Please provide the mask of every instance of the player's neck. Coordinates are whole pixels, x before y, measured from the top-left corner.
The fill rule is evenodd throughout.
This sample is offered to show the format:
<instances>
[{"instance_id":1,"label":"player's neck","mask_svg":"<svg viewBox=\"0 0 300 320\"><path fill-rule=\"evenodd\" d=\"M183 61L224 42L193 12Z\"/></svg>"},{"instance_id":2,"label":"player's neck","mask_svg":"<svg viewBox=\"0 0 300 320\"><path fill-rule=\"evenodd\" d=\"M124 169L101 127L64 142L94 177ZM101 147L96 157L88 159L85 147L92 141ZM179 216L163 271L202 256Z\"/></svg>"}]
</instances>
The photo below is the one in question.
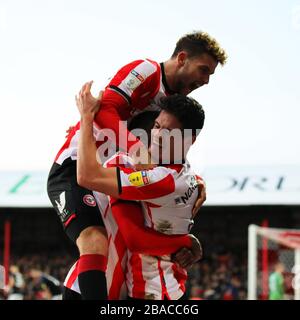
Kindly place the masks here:
<instances>
[{"instance_id":1,"label":"player's neck","mask_svg":"<svg viewBox=\"0 0 300 320\"><path fill-rule=\"evenodd\" d=\"M166 83L165 85L172 95L173 92L174 94L174 76L176 69L176 65L175 65L173 60L171 59L168 60L162 63L163 67L163 71L162 69L164 79Z\"/></svg>"}]
</instances>

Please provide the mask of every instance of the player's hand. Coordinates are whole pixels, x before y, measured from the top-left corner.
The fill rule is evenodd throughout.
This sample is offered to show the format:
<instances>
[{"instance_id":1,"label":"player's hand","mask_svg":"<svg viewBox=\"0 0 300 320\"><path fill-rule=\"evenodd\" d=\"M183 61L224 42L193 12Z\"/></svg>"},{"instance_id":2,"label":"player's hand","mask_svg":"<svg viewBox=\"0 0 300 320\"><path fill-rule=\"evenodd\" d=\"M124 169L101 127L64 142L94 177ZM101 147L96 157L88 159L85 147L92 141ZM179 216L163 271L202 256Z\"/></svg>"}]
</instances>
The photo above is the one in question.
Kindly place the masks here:
<instances>
[{"instance_id":1,"label":"player's hand","mask_svg":"<svg viewBox=\"0 0 300 320\"><path fill-rule=\"evenodd\" d=\"M201 179L197 179L198 189L198 194L199 194L197 199L195 203L193 208L192 213L193 218L195 217L203 203L206 201L206 186L205 182Z\"/></svg>"},{"instance_id":2,"label":"player's hand","mask_svg":"<svg viewBox=\"0 0 300 320\"><path fill-rule=\"evenodd\" d=\"M102 92L101 91L98 97L98 98L93 97L91 93L91 88L93 81L91 81L84 84L79 93L78 96L75 96L76 104L82 118L93 120L100 107L100 104L102 96Z\"/></svg>"},{"instance_id":3,"label":"player's hand","mask_svg":"<svg viewBox=\"0 0 300 320\"><path fill-rule=\"evenodd\" d=\"M191 237L192 243L192 247L191 249L183 248L176 252L173 257L173 261L178 263L182 268L188 268L192 266L193 264L201 259L203 255L203 252L202 247L198 239L194 236L190 234L189 236Z\"/></svg>"}]
</instances>

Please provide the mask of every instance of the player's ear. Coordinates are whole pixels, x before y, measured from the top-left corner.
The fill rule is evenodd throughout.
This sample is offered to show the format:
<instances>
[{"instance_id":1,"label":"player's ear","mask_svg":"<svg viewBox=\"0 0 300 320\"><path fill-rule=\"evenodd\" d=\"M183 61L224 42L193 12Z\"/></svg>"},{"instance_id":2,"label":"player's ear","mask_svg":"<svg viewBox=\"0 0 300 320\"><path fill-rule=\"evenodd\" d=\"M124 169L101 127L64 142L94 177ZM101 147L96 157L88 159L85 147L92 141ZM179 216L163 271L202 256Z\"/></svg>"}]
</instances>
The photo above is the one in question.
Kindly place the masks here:
<instances>
[{"instance_id":1,"label":"player's ear","mask_svg":"<svg viewBox=\"0 0 300 320\"><path fill-rule=\"evenodd\" d=\"M184 65L186 62L187 56L187 52L183 51L182 51L178 53L177 58L177 63L179 67L185 66Z\"/></svg>"}]
</instances>

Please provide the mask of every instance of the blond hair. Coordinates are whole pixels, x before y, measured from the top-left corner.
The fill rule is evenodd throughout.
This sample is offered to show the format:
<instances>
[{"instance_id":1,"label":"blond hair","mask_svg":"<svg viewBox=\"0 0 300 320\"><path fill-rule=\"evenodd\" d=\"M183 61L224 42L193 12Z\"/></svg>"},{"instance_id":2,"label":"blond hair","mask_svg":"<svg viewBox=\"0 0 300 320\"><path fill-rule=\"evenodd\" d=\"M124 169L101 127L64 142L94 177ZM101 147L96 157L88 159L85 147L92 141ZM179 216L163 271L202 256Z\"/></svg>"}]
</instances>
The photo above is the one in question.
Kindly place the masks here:
<instances>
[{"instance_id":1,"label":"blond hair","mask_svg":"<svg viewBox=\"0 0 300 320\"><path fill-rule=\"evenodd\" d=\"M192 57L206 53L210 55L218 62L222 65L226 64L227 59L227 55L225 51L219 44L216 39L212 37L206 32L199 31L187 34L180 38L177 43L174 51L171 58L174 58L181 51L186 51L190 57Z\"/></svg>"}]
</instances>

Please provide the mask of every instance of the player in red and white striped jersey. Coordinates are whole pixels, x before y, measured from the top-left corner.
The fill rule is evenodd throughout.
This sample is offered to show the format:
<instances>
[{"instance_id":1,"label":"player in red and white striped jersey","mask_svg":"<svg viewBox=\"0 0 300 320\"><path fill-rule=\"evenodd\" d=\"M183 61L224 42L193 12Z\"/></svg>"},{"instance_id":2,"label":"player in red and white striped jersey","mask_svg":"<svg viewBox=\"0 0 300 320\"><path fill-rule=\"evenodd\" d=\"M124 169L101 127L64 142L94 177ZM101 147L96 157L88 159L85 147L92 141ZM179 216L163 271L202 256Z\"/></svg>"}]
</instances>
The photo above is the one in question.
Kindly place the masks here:
<instances>
[{"instance_id":1,"label":"player in red and white striped jersey","mask_svg":"<svg viewBox=\"0 0 300 320\"><path fill-rule=\"evenodd\" d=\"M174 253L183 247L190 248L197 252L199 247L198 241L194 237L178 236L167 236L145 228L144 223L144 219L137 206L127 204L123 213L124 202L120 209L120 202L114 204L114 211L119 206L117 219L118 223L116 222L109 205L107 196L94 191L94 195L101 210L103 219L108 235L108 265L106 273L108 294L108 299L123 299L127 297L127 289L125 285L125 273L127 261L127 248L131 253L142 253L154 255L160 255ZM80 299L80 289L78 283L78 261L72 267L69 272L64 283L65 287L64 298L69 300ZM136 116L129 126L130 130L137 128L141 128L145 130L149 136L155 120L160 112L148 111ZM133 168L134 165L131 159L125 154L119 152L104 165L109 167L117 165L126 168ZM130 214L127 213L129 208Z\"/></svg>"},{"instance_id":2,"label":"player in red and white striped jersey","mask_svg":"<svg viewBox=\"0 0 300 320\"><path fill-rule=\"evenodd\" d=\"M198 192L196 183L197 177L191 172L188 163L181 165L168 165L155 167L154 169L136 172L132 169L108 168L98 167L95 156L96 148L93 142L91 113L87 113L86 101L83 95L78 100L77 104L82 116L82 122L81 137L79 149L78 172L78 180L79 184L124 200L144 200L146 224L156 230L172 234L187 234L192 224L192 209ZM184 283L186 279L186 272L171 260L171 256L161 257L155 257L148 255L133 254L129 253L128 261L127 284L129 296L136 299L178 299L183 295L185 290ZM169 130L176 129L192 129L193 142L196 138L196 129L202 129L204 121L204 113L201 106L194 100L180 95L165 98L161 103L162 110L154 125L158 129L165 128ZM171 161L175 161L174 156L170 154ZM186 156L182 147L181 156ZM89 90L89 83L83 90ZM114 210L114 201L111 208ZM115 216L119 225L119 219Z\"/></svg>"},{"instance_id":3,"label":"player in red and white striped jersey","mask_svg":"<svg viewBox=\"0 0 300 320\"><path fill-rule=\"evenodd\" d=\"M133 279L136 274L141 272L139 263L131 265L132 261L137 261L140 259L128 259L128 256L146 257L168 255L177 251L181 248L192 248L198 253L198 247L197 243L191 243L190 237L178 236L167 236L163 234L159 236L149 230L145 231L144 219L140 213L137 205L124 203L120 207L120 202L114 202L113 208L116 219L113 215L108 200L107 196L101 193L94 192L94 195L103 213L103 219L108 235L109 242L108 247L108 264L106 273L108 294L108 299L125 299L128 293L125 284L125 271L127 268L127 263L132 272L127 275L128 279L134 274ZM78 285L78 261L72 267L69 272L64 283L65 287L80 294L80 289ZM138 282L133 282L130 280L128 286L131 290L131 294L137 290L131 288L130 284L134 284L134 288L140 286ZM164 210L163 206L157 206L156 211L164 216ZM179 226L181 218L178 215L173 222ZM169 234L183 233L174 228L173 232L166 232ZM116 157L120 157L128 159L127 155L117 154ZM115 156L111 161L113 166L115 166ZM186 207L190 215L191 213L191 208ZM148 277L149 284L152 284L152 279ZM74 299L74 294L72 293L70 299ZM196 180L193 187L197 188ZM145 206L151 206L146 201ZM181 215L183 215L183 208L181 208ZM193 199L190 204L193 206ZM167 211L172 210L171 206ZM172 216L168 218L172 221ZM149 224L149 229L153 226ZM126 212L129 208L130 213ZM138 297L142 297L140 293ZM144 255L139 255L144 252ZM148 268L145 265L144 269Z\"/></svg>"},{"instance_id":4,"label":"player in red and white striped jersey","mask_svg":"<svg viewBox=\"0 0 300 320\"><path fill-rule=\"evenodd\" d=\"M121 68L106 87L104 92L100 110L94 120L94 135L97 145L103 143L103 136L100 129L107 128L112 129L116 136L115 144L130 152L133 146L139 145L143 155L147 154L143 145L136 137L129 133L124 126L119 126L121 120L129 120L133 115L149 108L153 108L154 103L162 96L180 93L185 95L209 82L210 75L214 73L218 63L224 64L227 56L215 40L205 33L196 32L182 37L178 42L170 59L160 64L151 60L137 60ZM90 189L80 187L76 182L76 165L80 124L78 122L57 154L49 175L47 188L49 197L62 223L66 233L77 246L80 253L79 267L80 271L79 283L82 289L83 297L89 299L105 298L102 288L91 290L92 284L105 282L104 274L106 262L105 256L107 252L103 223L100 219L100 212ZM98 99L92 99L95 106L99 104ZM118 137L124 137L123 141Z\"/></svg>"},{"instance_id":5,"label":"player in red and white striped jersey","mask_svg":"<svg viewBox=\"0 0 300 320\"><path fill-rule=\"evenodd\" d=\"M98 132L102 128L108 128L113 130L116 134L116 144L126 151L129 151L132 146L139 142L137 138L128 131L125 127L120 127L125 131L121 133L128 137L124 141L128 144L124 145L119 139L120 135L119 124L120 120L129 120L133 115L145 110L152 110L157 107L158 102L161 97L178 93L185 95L202 86L209 83L209 78L215 71L218 64L225 64L227 58L225 52L214 39L206 33L200 32L196 32L183 36L177 43L175 49L170 59L163 63L159 63L149 59L143 59L134 61L122 67L110 81L106 87L101 100L101 107L95 118L94 125L95 140L102 135ZM80 127L79 121L70 134L67 140L56 156L55 163L62 164L64 160L70 157L75 161L77 157L78 131ZM99 103L96 98L95 104Z\"/></svg>"},{"instance_id":6,"label":"player in red and white striped jersey","mask_svg":"<svg viewBox=\"0 0 300 320\"><path fill-rule=\"evenodd\" d=\"M145 224L149 227L166 234L188 234L193 224L192 209L198 194L197 183L197 177L191 170L187 162L183 165L167 165L163 167L158 167L150 171L134 172L129 174L130 170L120 171L120 184L122 187L122 191L119 197L123 199L131 199L138 198L143 201ZM158 257L151 255L139 254L128 251L128 259L126 280L129 297L137 299L178 299L184 294L185 290L186 271L171 260L171 256L167 255ZM137 186L132 184L132 179L143 176L148 178L141 183L137 191ZM121 214L126 210L118 205L114 214ZM119 226L121 225L120 219L117 219Z\"/></svg>"}]
</instances>

